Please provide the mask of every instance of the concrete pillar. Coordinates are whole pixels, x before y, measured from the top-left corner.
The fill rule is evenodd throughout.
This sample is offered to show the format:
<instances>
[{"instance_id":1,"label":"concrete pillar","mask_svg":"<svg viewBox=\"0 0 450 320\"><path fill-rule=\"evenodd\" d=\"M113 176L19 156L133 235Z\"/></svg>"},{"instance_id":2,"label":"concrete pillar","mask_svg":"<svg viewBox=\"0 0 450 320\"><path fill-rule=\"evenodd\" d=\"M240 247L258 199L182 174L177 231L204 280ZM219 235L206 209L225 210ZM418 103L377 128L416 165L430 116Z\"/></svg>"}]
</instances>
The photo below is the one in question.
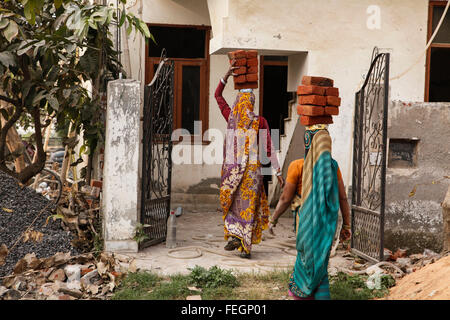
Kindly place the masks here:
<instances>
[{"instance_id":1,"label":"concrete pillar","mask_svg":"<svg viewBox=\"0 0 450 320\"><path fill-rule=\"evenodd\" d=\"M450 185L444 200L442 204L443 212L443 236L444 240L443 247L443 253L445 253L450 252Z\"/></svg>"},{"instance_id":2,"label":"concrete pillar","mask_svg":"<svg viewBox=\"0 0 450 320\"><path fill-rule=\"evenodd\" d=\"M138 252L138 244L133 239L137 222L139 221L139 194L140 190L139 175L139 159L141 150L140 135L140 83L134 80L123 79L108 82L104 163L103 178L103 193L102 206L104 217L104 228L105 250L115 252Z\"/></svg>"}]
</instances>

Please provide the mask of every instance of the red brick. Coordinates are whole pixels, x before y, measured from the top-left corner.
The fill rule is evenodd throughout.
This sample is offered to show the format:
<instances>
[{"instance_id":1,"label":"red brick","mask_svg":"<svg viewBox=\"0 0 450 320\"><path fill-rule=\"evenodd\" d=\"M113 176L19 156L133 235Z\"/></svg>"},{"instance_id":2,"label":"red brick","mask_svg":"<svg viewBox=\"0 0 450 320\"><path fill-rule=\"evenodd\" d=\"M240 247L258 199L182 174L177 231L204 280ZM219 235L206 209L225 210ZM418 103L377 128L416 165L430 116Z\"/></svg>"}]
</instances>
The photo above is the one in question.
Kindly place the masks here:
<instances>
[{"instance_id":1,"label":"red brick","mask_svg":"<svg viewBox=\"0 0 450 320\"><path fill-rule=\"evenodd\" d=\"M318 124L331 124L334 122L333 121L331 116L313 116L315 117L307 116L301 116L300 119L300 123L305 126L308 126Z\"/></svg>"},{"instance_id":2,"label":"red brick","mask_svg":"<svg viewBox=\"0 0 450 320\"><path fill-rule=\"evenodd\" d=\"M102 181L98 180L91 180L91 187L97 187L101 189L102 187Z\"/></svg>"},{"instance_id":3,"label":"red brick","mask_svg":"<svg viewBox=\"0 0 450 320\"><path fill-rule=\"evenodd\" d=\"M247 68L244 66L243 66L239 67L240 68L234 70L233 72L236 74L246 74L247 72Z\"/></svg>"},{"instance_id":4,"label":"red brick","mask_svg":"<svg viewBox=\"0 0 450 320\"><path fill-rule=\"evenodd\" d=\"M258 73L258 66L251 66L247 67L247 73L250 74Z\"/></svg>"},{"instance_id":5,"label":"red brick","mask_svg":"<svg viewBox=\"0 0 450 320\"><path fill-rule=\"evenodd\" d=\"M309 86L298 86L297 94L300 95L312 95L310 94L317 95L324 95L325 93L325 88L323 87L311 85L307 85Z\"/></svg>"},{"instance_id":6,"label":"red brick","mask_svg":"<svg viewBox=\"0 0 450 320\"><path fill-rule=\"evenodd\" d=\"M323 109L325 109L325 113L323 114L328 115L339 115L339 109L340 108L331 106L327 106Z\"/></svg>"},{"instance_id":7,"label":"red brick","mask_svg":"<svg viewBox=\"0 0 450 320\"><path fill-rule=\"evenodd\" d=\"M246 81L249 82L254 82L258 81L258 74L246 74Z\"/></svg>"},{"instance_id":8,"label":"red brick","mask_svg":"<svg viewBox=\"0 0 450 320\"><path fill-rule=\"evenodd\" d=\"M341 99L339 97L331 96L326 96L326 105L329 106L336 106L336 107L340 106L341 102Z\"/></svg>"},{"instance_id":9,"label":"red brick","mask_svg":"<svg viewBox=\"0 0 450 320\"><path fill-rule=\"evenodd\" d=\"M247 59L247 66L258 66L258 58L250 58L252 59Z\"/></svg>"},{"instance_id":10,"label":"red brick","mask_svg":"<svg viewBox=\"0 0 450 320\"><path fill-rule=\"evenodd\" d=\"M328 87L327 89L326 87L325 94L327 96L332 96L339 97L339 89L334 87Z\"/></svg>"},{"instance_id":11,"label":"red brick","mask_svg":"<svg viewBox=\"0 0 450 320\"><path fill-rule=\"evenodd\" d=\"M234 76L234 83L245 83L246 81L246 77L243 73L242 75Z\"/></svg>"},{"instance_id":12,"label":"red brick","mask_svg":"<svg viewBox=\"0 0 450 320\"><path fill-rule=\"evenodd\" d=\"M335 82L331 79L323 77L309 76L304 76L302 79L302 84L305 85L314 85L328 87L333 87L334 83Z\"/></svg>"},{"instance_id":13,"label":"red brick","mask_svg":"<svg viewBox=\"0 0 450 320\"><path fill-rule=\"evenodd\" d=\"M297 111L298 115L313 116L320 116L324 114L324 108L320 106L306 105L297 105Z\"/></svg>"},{"instance_id":14,"label":"red brick","mask_svg":"<svg viewBox=\"0 0 450 320\"><path fill-rule=\"evenodd\" d=\"M315 105L324 106L327 104L327 100L325 96L315 95L306 95L302 96L299 96L299 104L304 105Z\"/></svg>"},{"instance_id":15,"label":"red brick","mask_svg":"<svg viewBox=\"0 0 450 320\"><path fill-rule=\"evenodd\" d=\"M246 51L246 58L248 59L253 58L257 58L258 53L257 50L250 50Z\"/></svg>"},{"instance_id":16,"label":"red brick","mask_svg":"<svg viewBox=\"0 0 450 320\"><path fill-rule=\"evenodd\" d=\"M233 59L246 58L246 52L243 50L235 50L237 51L230 52L229 51L228 56L231 61Z\"/></svg>"},{"instance_id":17,"label":"red brick","mask_svg":"<svg viewBox=\"0 0 450 320\"><path fill-rule=\"evenodd\" d=\"M243 83L235 83L234 86L235 90L246 89L250 88L253 89L257 89L258 87L258 82L247 82Z\"/></svg>"},{"instance_id":18,"label":"red brick","mask_svg":"<svg viewBox=\"0 0 450 320\"><path fill-rule=\"evenodd\" d=\"M238 58L240 59L236 59L235 62L234 66L246 66L247 64L247 59L245 58ZM230 60L230 65L232 62L232 60Z\"/></svg>"}]
</instances>

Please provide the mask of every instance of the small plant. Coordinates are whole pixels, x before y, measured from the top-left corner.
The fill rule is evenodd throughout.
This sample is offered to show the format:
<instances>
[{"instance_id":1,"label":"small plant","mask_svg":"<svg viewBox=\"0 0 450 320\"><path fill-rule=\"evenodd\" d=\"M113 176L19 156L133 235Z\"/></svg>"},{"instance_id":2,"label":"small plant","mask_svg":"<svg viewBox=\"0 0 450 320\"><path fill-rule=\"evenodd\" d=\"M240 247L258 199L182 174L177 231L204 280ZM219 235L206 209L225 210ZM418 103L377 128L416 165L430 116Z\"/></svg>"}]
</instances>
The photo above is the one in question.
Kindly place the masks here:
<instances>
[{"instance_id":1,"label":"small plant","mask_svg":"<svg viewBox=\"0 0 450 320\"><path fill-rule=\"evenodd\" d=\"M383 297L389 293L389 288L395 285L395 279L389 275L381 275L381 283L380 287L371 289L368 288L366 282L369 276L361 275L350 275L340 272L335 276L330 277L330 292L332 300L366 300Z\"/></svg>"},{"instance_id":2,"label":"small plant","mask_svg":"<svg viewBox=\"0 0 450 320\"><path fill-rule=\"evenodd\" d=\"M144 225L140 223L137 223L135 230L135 234L133 238L138 244L139 244L148 239L149 238L147 234L145 234L144 229L147 225Z\"/></svg>"},{"instance_id":3,"label":"small plant","mask_svg":"<svg viewBox=\"0 0 450 320\"><path fill-rule=\"evenodd\" d=\"M231 271L227 270L223 270L216 266L211 267L209 270L199 266L195 266L195 267L191 269L190 279L192 283L201 288L208 288L229 287L233 288L239 285L237 278L233 275Z\"/></svg>"}]
</instances>

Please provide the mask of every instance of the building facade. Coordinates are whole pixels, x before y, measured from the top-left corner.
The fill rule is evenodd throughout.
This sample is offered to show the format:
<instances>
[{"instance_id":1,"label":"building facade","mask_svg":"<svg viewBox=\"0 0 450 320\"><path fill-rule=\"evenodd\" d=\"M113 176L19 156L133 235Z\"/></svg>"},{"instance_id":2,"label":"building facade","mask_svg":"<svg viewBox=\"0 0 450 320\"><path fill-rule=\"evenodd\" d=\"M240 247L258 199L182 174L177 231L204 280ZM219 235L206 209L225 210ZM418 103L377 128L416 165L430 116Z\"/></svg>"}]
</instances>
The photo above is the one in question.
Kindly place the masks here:
<instances>
[{"instance_id":1,"label":"building facade","mask_svg":"<svg viewBox=\"0 0 450 320\"><path fill-rule=\"evenodd\" d=\"M380 51L390 53L390 85L389 98L394 112L390 112L389 139L419 140L416 152L430 152L422 145L427 138L421 138L428 128L407 131L402 123L403 102L419 104L428 111L410 121L420 121L432 107L423 101L449 101L450 50L450 13L445 19L431 46L426 50L427 45L448 1L409 0L316 1L298 0L134 0L128 1L127 9L148 24L156 42L146 41L139 35L126 35L125 28L115 35L122 50L121 59L128 73L127 77L140 81L143 87L151 81L163 48L175 64L174 127L194 131L194 121L201 121L201 147L191 147L191 164L174 164L172 175L172 196L173 206L181 205L194 210L214 209L219 207L218 196L221 165L194 161L195 154L208 153L213 145L222 142L216 132L225 133L226 125L214 97L216 86L229 67L227 52L238 49L257 49L259 54L259 88L255 90L256 100L256 113L266 116L272 129L279 129L278 159L285 173L290 161L303 156L303 133L296 110L296 89L305 74L332 78L339 89L342 102L339 115L329 129L333 142L333 157L338 161L346 187L350 186L352 179L353 122L355 95L363 83L369 67L373 48L378 47ZM432 182L440 175L449 175L450 152L449 147L449 104L440 104L436 122L425 122L442 128L443 136L438 137L444 149L440 158L432 165L440 168L427 171ZM394 225L389 216L390 211L405 211L401 201L411 199L405 188L398 189L398 194L387 198L387 226ZM433 203L429 205L435 215L447 189L448 180L443 179L432 194L420 198ZM388 190L396 190L398 168L388 167ZM274 205L280 192L276 182L268 184L269 199ZM231 83L225 87L224 96L231 106L236 92ZM418 171L430 162L419 160L427 157L424 153L418 156ZM440 231L441 225L438 217L434 226ZM420 174L419 183L428 177ZM421 205L412 211L425 210ZM414 175L410 184L415 185Z\"/></svg>"}]
</instances>

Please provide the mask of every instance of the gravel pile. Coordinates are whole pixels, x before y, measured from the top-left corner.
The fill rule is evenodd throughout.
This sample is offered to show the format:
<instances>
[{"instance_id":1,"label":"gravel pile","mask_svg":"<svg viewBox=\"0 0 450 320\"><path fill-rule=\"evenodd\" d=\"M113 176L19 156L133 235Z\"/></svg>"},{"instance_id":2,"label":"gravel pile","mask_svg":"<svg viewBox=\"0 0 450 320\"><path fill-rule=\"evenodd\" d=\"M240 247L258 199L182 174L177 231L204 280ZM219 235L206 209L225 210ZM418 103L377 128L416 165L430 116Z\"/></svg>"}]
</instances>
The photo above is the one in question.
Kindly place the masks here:
<instances>
[{"instance_id":1,"label":"gravel pile","mask_svg":"<svg viewBox=\"0 0 450 320\"><path fill-rule=\"evenodd\" d=\"M26 187L22 188L15 179L0 171L0 245L5 244L9 250L17 240L30 225L36 217L49 202L48 200L31 189ZM73 237L70 232L62 229L60 220L49 219L47 226L46 219L53 214L51 204L37 219L32 226L32 230L43 233L42 241L38 242L28 241L24 243L22 238L15 247L9 253L6 258L6 263L0 267L0 278L11 273L16 263L28 253L35 253L37 258L46 258L52 256L58 252L69 252L73 255L78 254L77 250L71 246L71 241Z\"/></svg>"}]
</instances>

